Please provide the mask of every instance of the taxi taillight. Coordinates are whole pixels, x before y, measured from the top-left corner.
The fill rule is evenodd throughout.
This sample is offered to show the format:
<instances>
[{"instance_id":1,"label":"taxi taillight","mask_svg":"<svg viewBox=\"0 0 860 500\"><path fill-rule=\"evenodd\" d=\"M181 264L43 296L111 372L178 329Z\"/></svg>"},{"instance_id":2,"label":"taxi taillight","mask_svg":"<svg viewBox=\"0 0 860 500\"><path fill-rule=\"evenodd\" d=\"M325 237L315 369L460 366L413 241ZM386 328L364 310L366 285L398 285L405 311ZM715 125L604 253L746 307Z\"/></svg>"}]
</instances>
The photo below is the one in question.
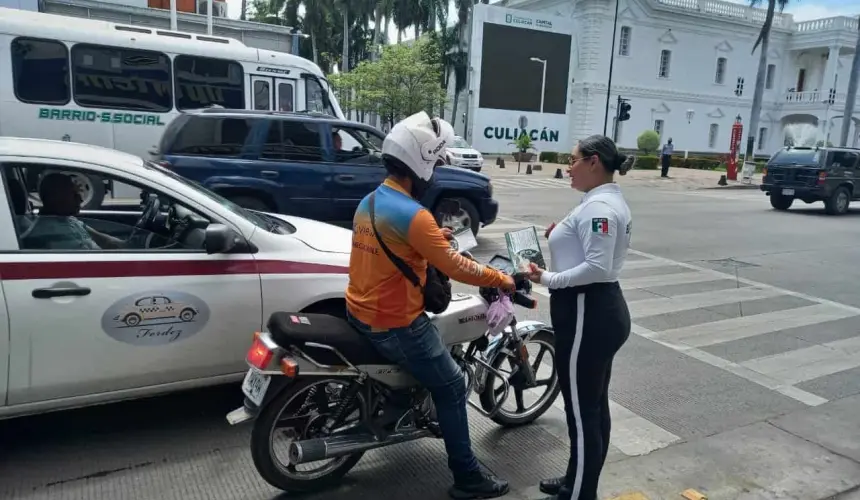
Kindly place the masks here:
<instances>
[{"instance_id":1,"label":"taxi taillight","mask_svg":"<svg viewBox=\"0 0 860 500\"><path fill-rule=\"evenodd\" d=\"M274 356L274 352L267 347L261 340L259 337L256 337L248 352L246 358L247 362L258 369L263 370L268 366Z\"/></svg>"}]
</instances>

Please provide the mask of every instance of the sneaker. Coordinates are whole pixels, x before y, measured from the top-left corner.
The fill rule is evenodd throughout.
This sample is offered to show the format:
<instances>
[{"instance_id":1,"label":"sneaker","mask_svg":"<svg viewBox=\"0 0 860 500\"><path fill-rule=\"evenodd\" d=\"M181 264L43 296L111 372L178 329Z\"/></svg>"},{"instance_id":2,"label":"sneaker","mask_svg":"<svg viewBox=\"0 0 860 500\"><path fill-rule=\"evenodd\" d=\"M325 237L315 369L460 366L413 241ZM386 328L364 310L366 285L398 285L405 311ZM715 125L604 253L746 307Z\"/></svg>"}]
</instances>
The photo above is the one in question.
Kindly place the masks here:
<instances>
[{"instance_id":1,"label":"sneaker","mask_svg":"<svg viewBox=\"0 0 860 500\"><path fill-rule=\"evenodd\" d=\"M557 495L564 483L565 477L561 476L540 481L539 488L541 492L550 495Z\"/></svg>"},{"instance_id":2,"label":"sneaker","mask_svg":"<svg viewBox=\"0 0 860 500\"><path fill-rule=\"evenodd\" d=\"M460 500L481 499L487 499L501 497L509 492L509 483L488 473L481 472L476 474L475 478L468 481L456 482L449 490L449 497Z\"/></svg>"}]
</instances>

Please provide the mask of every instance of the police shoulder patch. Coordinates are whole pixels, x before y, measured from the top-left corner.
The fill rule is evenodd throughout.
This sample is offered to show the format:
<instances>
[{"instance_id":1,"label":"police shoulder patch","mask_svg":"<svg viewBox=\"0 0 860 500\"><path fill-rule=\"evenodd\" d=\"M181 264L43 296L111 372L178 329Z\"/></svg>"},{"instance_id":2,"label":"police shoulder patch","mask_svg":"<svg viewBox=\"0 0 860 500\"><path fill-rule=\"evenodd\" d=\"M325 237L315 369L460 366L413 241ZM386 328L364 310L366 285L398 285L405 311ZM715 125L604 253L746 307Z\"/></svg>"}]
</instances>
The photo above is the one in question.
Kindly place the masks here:
<instances>
[{"instance_id":1,"label":"police shoulder patch","mask_svg":"<svg viewBox=\"0 0 860 500\"><path fill-rule=\"evenodd\" d=\"M593 233L604 234L609 234L609 227L608 218L592 218L592 225L591 223Z\"/></svg>"}]
</instances>

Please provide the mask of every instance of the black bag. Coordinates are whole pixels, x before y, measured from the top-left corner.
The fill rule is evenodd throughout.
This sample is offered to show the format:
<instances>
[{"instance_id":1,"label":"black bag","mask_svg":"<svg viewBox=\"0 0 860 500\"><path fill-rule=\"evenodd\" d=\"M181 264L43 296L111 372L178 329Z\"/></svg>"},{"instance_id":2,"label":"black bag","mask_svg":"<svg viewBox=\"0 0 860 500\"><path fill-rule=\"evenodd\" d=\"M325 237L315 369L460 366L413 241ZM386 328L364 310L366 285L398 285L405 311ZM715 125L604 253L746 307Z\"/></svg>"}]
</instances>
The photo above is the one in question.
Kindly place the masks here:
<instances>
[{"instance_id":1,"label":"black bag","mask_svg":"<svg viewBox=\"0 0 860 500\"><path fill-rule=\"evenodd\" d=\"M449 277L428 263L425 284L423 288L418 277L408 264L395 255L391 251L383 241L376 228L375 223L375 192L370 194L369 205L371 223L375 236L381 248L391 261L410 282L421 290L424 297L424 306L427 311L436 314L444 312L450 303L452 297L451 286Z\"/></svg>"}]
</instances>

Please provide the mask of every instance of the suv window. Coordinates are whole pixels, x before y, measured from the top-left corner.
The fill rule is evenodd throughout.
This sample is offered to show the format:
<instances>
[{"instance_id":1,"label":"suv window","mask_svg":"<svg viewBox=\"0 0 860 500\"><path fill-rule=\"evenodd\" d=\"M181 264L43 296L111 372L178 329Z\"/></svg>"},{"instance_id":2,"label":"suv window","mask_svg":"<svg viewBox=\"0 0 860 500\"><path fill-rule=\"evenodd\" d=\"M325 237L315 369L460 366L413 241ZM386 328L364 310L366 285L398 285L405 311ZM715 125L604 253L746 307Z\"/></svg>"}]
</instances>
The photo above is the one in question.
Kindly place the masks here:
<instances>
[{"instance_id":1,"label":"suv window","mask_svg":"<svg viewBox=\"0 0 860 500\"><path fill-rule=\"evenodd\" d=\"M838 167L853 168L857 165L858 158L860 157L857 152L843 151L832 151L828 157L828 166Z\"/></svg>"},{"instance_id":2,"label":"suv window","mask_svg":"<svg viewBox=\"0 0 860 500\"><path fill-rule=\"evenodd\" d=\"M340 162L347 161L351 163L370 163L370 158L369 154L381 150L375 143L382 143L374 135L364 130L351 127L343 127L333 126L332 129L336 160ZM340 144L338 145L335 138L340 138Z\"/></svg>"},{"instance_id":3,"label":"suv window","mask_svg":"<svg viewBox=\"0 0 860 500\"><path fill-rule=\"evenodd\" d=\"M260 159L269 160L315 162L323 161L323 151L320 138L320 128L318 124L299 121L281 120L270 120L268 134L260 155Z\"/></svg>"},{"instance_id":4,"label":"suv window","mask_svg":"<svg viewBox=\"0 0 860 500\"><path fill-rule=\"evenodd\" d=\"M792 164L807 165L819 165L824 151L812 149L790 149L788 150L780 150L772 157L769 163L776 165L788 165Z\"/></svg>"},{"instance_id":5,"label":"suv window","mask_svg":"<svg viewBox=\"0 0 860 500\"><path fill-rule=\"evenodd\" d=\"M169 151L170 154L213 156L239 156L253 125L252 119L212 116L191 116L179 132Z\"/></svg>"}]
</instances>

